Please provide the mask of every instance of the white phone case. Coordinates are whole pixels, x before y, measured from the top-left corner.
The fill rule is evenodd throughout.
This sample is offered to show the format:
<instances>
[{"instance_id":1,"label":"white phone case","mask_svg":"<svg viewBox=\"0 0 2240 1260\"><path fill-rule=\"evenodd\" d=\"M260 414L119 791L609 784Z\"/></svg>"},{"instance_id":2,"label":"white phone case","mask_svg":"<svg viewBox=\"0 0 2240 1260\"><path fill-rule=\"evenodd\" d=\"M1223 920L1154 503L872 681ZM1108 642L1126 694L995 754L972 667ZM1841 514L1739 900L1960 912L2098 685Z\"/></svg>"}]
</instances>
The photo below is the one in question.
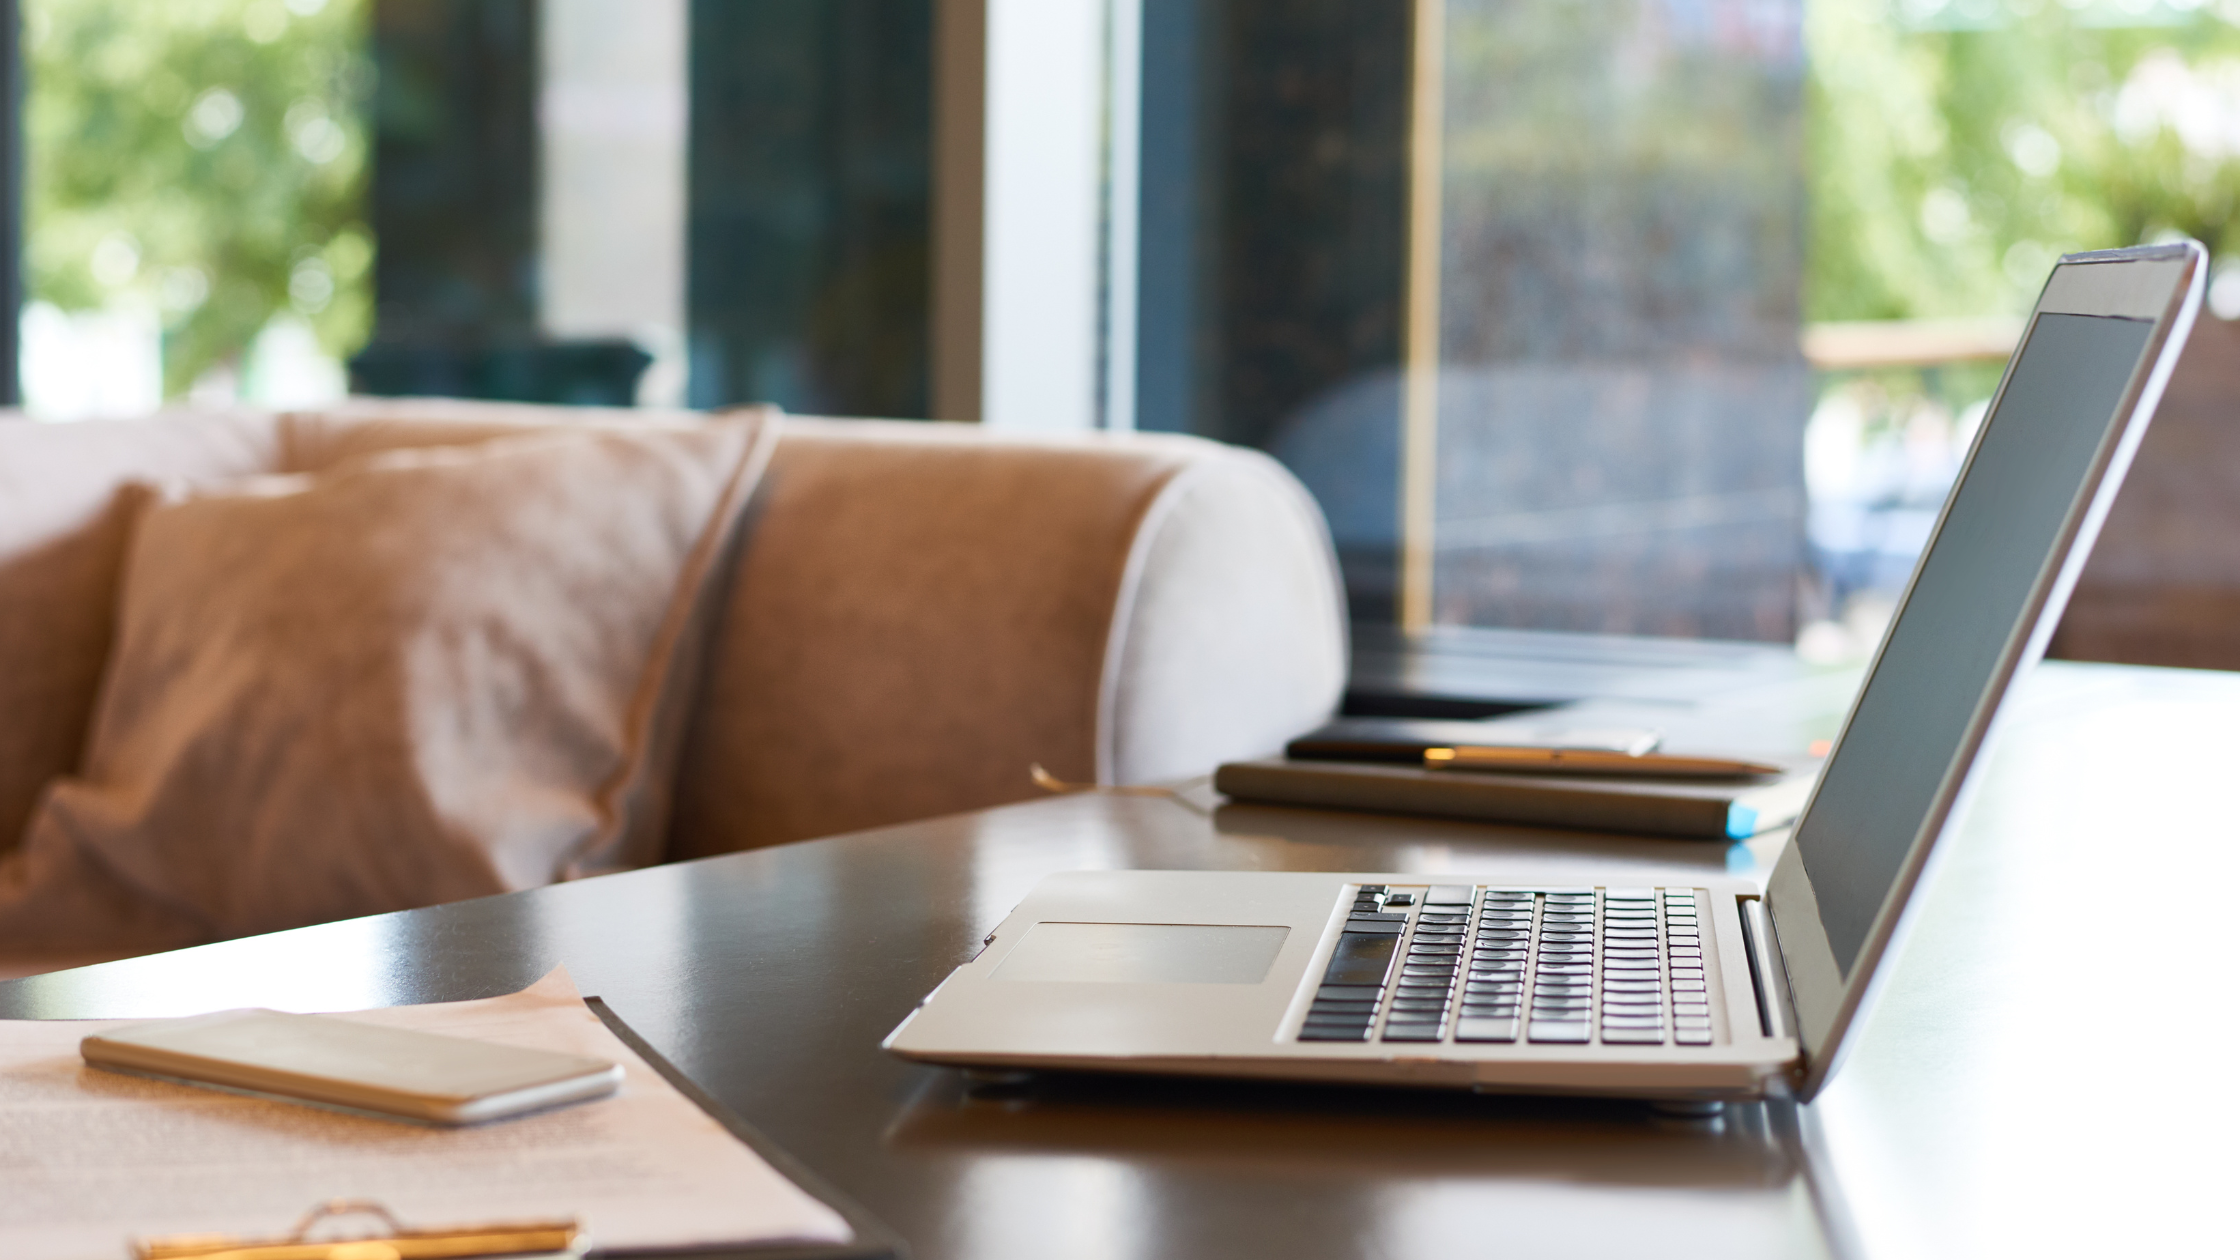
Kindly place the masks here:
<instances>
[{"instance_id":1,"label":"white phone case","mask_svg":"<svg viewBox=\"0 0 2240 1260\"><path fill-rule=\"evenodd\" d=\"M612 1093L623 1078L619 1065L586 1057L367 1024L340 1018L247 1009L130 1025L83 1039L80 1054L90 1066L444 1124L473 1124Z\"/></svg>"}]
</instances>

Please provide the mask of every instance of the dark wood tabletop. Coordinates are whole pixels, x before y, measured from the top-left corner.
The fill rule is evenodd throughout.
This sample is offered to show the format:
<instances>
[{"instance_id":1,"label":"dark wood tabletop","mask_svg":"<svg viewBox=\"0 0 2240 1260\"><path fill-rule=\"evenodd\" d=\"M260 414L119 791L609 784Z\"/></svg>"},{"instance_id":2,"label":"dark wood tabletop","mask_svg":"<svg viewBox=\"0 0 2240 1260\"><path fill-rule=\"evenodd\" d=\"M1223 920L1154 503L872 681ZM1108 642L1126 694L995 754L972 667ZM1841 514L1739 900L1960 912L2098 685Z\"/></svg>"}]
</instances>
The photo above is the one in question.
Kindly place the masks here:
<instances>
[{"instance_id":1,"label":"dark wood tabletop","mask_svg":"<svg viewBox=\"0 0 2240 1260\"><path fill-rule=\"evenodd\" d=\"M2240 675L2054 665L2027 680L1980 797L1946 848L1914 929L1832 1089L1813 1105L1736 1104L1712 1122L1666 1118L1637 1103L1183 1081L1043 1078L1021 1087L969 1088L958 1073L892 1060L877 1044L1043 874L1087 868L1362 870L1557 878L1584 865L1639 881L1767 871L1782 836L1731 846L1295 810L1225 807L1209 813L1163 797L1075 796L0 983L0 1017L158 1016L250 1005L322 1011L489 996L521 988L560 963L695 1081L897 1231L923 1260L1041 1257L1808 1256L1826 1254L2052 1254L2085 1244L2140 1255L2219 1228L2240 1112L2225 1081L2239 1055L2228 920L2240 865L2229 785L2240 778Z\"/></svg>"}]
</instances>

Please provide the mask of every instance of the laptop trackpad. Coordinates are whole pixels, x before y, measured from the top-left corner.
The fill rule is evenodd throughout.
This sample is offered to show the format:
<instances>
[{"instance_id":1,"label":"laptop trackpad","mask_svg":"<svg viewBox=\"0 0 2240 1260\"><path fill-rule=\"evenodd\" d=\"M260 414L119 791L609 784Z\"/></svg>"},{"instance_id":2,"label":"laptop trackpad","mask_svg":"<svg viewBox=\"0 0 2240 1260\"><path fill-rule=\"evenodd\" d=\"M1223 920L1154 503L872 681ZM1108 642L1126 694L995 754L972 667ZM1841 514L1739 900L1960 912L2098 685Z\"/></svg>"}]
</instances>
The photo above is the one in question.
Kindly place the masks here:
<instances>
[{"instance_id":1,"label":"laptop trackpad","mask_svg":"<svg viewBox=\"0 0 2240 1260\"><path fill-rule=\"evenodd\" d=\"M1266 977L1290 929L1283 926L1049 922L1036 923L995 969L991 979L1051 982L1257 984Z\"/></svg>"}]
</instances>

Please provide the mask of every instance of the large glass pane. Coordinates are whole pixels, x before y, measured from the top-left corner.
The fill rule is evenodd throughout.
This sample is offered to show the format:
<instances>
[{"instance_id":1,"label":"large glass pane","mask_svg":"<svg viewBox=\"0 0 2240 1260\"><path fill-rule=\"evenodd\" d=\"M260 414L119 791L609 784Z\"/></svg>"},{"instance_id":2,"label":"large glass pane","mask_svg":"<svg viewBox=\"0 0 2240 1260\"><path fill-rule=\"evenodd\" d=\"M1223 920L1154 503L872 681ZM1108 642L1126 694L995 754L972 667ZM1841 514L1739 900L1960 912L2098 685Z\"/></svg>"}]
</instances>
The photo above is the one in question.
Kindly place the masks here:
<instances>
[{"instance_id":1,"label":"large glass pane","mask_svg":"<svg viewBox=\"0 0 2240 1260\"><path fill-rule=\"evenodd\" d=\"M1435 522L1430 611L1436 623L1781 640L1792 635L1804 510L1800 441L1811 381L1797 344L1798 288L1804 260L1800 0L1443 0L1440 227L1436 267L1409 280L1438 287Z\"/></svg>"},{"instance_id":2,"label":"large glass pane","mask_svg":"<svg viewBox=\"0 0 2240 1260\"><path fill-rule=\"evenodd\" d=\"M1409 6L1389 0L1144 0L1137 423L1140 428L1192 432L1267 449L1313 490L1331 523L1355 617L1381 622L1393 616L1398 577L1399 389L1407 176Z\"/></svg>"},{"instance_id":3,"label":"large glass pane","mask_svg":"<svg viewBox=\"0 0 2240 1260\"><path fill-rule=\"evenodd\" d=\"M928 0L692 0L689 273L690 401L700 407L766 400L807 412L914 417L929 414L928 346L932 127L932 6Z\"/></svg>"}]
</instances>

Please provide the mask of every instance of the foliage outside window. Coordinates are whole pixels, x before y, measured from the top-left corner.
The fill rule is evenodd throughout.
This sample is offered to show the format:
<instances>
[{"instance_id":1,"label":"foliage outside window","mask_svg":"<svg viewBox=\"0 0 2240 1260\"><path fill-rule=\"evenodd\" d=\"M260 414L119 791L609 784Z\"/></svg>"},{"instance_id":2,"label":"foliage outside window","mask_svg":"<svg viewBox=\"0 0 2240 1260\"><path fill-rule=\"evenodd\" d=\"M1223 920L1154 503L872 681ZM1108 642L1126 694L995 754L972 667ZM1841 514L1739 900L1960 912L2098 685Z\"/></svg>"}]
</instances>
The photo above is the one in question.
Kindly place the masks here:
<instances>
[{"instance_id":1,"label":"foliage outside window","mask_svg":"<svg viewBox=\"0 0 2240 1260\"><path fill-rule=\"evenodd\" d=\"M1810 321L2021 315L2062 251L2130 245L2178 234L2200 238L2220 255L2239 242L2240 160L2240 4L2214 10L2189 0L1810 0L1806 8L1811 80L1813 244L1805 299Z\"/></svg>"},{"instance_id":2,"label":"foliage outside window","mask_svg":"<svg viewBox=\"0 0 2240 1260\"><path fill-rule=\"evenodd\" d=\"M1804 299L1806 321L2017 319L2026 313L2060 254L2192 235L2221 255L2240 243L2240 2L2193 0L1807 0L1810 241ZM1852 656L1872 645L1996 385L2001 365L1994 359L1829 374L1806 436L1811 544L1819 586L1806 610L1807 655ZM2219 269L2210 304L2225 317L2240 315L2240 272Z\"/></svg>"},{"instance_id":3,"label":"foliage outside window","mask_svg":"<svg viewBox=\"0 0 2240 1260\"><path fill-rule=\"evenodd\" d=\"M23 9L26 71L26 297L71 312L125 309L153 311L161 321L163 394L177 397L216 370L238 372L258 335L283 322L310 329L327 355L343 358L365 340L371 317L371 240L362 212L368 161L361 107L370 90L362 0L26 0Z\"/></svg>"}]
</instances>

